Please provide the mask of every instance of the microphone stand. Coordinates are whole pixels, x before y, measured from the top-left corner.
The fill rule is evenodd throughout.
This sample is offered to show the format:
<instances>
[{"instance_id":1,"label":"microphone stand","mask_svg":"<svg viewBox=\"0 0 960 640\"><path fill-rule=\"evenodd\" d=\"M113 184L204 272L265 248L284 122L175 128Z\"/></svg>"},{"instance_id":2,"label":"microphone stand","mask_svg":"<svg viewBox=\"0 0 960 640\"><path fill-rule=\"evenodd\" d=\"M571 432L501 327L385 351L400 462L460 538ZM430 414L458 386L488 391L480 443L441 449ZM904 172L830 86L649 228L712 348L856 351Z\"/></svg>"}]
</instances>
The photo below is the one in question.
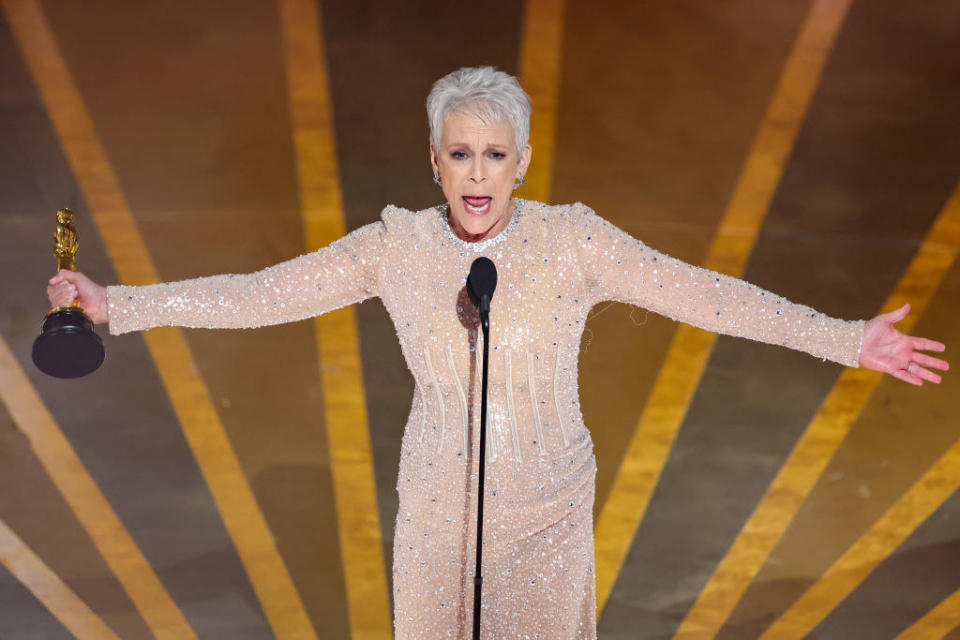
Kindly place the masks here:
<instances>
[{"instance_id":1,"label":"microphone stand","mask_svg":"<svg viewBox=\"0 0 960 640\"><path fill-rule=\"evenodd\" d=\"M482 547L483 508L484 498L486 421L487 409L489 339L489 325L490 295L484 294L481 298L479 308L483 339L482 382L479 457L478 509L477 522L476 560L474 584L473 640L480 640L480 627L482 578L481 569Z\"/></svg>"}]
</instances>

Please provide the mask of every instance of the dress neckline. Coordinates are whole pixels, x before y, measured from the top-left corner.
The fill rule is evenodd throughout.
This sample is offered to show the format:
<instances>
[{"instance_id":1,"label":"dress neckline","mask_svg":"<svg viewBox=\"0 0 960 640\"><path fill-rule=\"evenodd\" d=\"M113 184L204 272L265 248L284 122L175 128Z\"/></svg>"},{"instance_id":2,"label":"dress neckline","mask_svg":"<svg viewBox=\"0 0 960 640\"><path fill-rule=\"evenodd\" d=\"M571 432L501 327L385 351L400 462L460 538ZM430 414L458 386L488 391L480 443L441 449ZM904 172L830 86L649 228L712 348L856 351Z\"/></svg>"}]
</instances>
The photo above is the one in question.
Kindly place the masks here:
<instances>
[{"instance_id":1,"label":"dress neckline","mask_svg":"<svg viewBox=\"0 0 960 640\"><path fill-rule=\"evenodd\" d=\"M444 227L446 234L451 241L459 247L478 252L502 242L518 224L521 216L523 207L526 201L520 198L512 197L513 209L510 221L496 236L475 242L466 241L456 235L449 222L449 205L445 203L436 207L440 224Z\"/></svg>"}]
</instances>

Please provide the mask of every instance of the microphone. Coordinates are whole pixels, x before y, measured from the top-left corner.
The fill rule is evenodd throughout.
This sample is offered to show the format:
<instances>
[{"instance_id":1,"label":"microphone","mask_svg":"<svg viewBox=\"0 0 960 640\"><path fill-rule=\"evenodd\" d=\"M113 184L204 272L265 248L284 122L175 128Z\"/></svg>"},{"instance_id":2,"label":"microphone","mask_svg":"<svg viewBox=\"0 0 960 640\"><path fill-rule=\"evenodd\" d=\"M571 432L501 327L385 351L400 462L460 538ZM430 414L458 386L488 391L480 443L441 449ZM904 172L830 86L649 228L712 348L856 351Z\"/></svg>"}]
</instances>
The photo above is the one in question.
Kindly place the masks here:
<instances>
[{"instance_id":1,"label":"microphone","mask_svg":"<svg viewBox=\"0 0 960 640\"><path fill-rule=\"evenodd\" d=\"M493 262L488 257L479 257L472 263L466 284L467 293L473 303L479 308L482 320L489 315L490 303L497 285L497 271Z\"/></svg>"},{"instance_id":2,"label":"microphone","mask_svg":"<svg viewBox=\"0 0 960 640\"><path fill-rule=\"evenodd\" d=\"M488 384L489 348L489 319L490 303L497 285L497 270L490 258L480 257L473 261L466 283L467 293L473 303L479 308L483 340L480 431L479 446L479 465L476 546L476 557L474 585L473 640L480 640L480 627L482 587L483 510L484 504L486 428Z\"/></svg>"}]
</instances>

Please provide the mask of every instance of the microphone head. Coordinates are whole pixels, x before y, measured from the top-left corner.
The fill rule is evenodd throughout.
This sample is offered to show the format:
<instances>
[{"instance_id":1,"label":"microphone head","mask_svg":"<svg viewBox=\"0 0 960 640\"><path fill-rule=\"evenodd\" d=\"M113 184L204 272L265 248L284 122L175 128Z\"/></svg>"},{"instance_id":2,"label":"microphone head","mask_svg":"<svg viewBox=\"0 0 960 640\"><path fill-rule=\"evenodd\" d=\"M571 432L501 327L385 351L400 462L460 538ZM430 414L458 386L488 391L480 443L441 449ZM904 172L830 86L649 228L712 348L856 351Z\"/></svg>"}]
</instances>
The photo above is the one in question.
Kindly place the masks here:
<instances>
[{"instance_id":1,"label":"microphone head","mask_svg":"<svg viewBox=\"0 0 960 640\"><path fill-rule=\"evenodd\" d=\"M479 308L482 297L486 295L489 302L492 298L497 285L497 271L493 262L488 257L480 257L473 261L467 281L467 292L472 302Z\"/></svg>"}]
</instances>

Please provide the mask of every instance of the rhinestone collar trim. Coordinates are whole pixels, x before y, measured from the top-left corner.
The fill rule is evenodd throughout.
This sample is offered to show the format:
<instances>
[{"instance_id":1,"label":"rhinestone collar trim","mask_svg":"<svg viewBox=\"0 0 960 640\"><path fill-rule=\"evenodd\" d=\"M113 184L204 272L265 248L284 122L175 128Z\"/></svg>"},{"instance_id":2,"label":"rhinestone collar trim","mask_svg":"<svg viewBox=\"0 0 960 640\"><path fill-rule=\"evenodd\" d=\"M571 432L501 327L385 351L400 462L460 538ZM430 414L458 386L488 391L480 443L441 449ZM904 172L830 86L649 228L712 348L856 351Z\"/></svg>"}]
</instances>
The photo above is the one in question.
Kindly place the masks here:
<instances>
[{"instance_id":1,"label":"rhinestone collar trim","mask_svg":"<svg viewBox=\"0 0 960 640\"><path fill-rule=\"evenodd\" d=\"M439 222L445 230L447 236L456 246L478 252L502 242L519 223L526 201L515 197L510 199L514 205L511 218L506 227L495 236L478 242L469 242L462 239L455 234L448 220L449 205L445 203L436 207Z\"/></svg>"}]
</instances>

